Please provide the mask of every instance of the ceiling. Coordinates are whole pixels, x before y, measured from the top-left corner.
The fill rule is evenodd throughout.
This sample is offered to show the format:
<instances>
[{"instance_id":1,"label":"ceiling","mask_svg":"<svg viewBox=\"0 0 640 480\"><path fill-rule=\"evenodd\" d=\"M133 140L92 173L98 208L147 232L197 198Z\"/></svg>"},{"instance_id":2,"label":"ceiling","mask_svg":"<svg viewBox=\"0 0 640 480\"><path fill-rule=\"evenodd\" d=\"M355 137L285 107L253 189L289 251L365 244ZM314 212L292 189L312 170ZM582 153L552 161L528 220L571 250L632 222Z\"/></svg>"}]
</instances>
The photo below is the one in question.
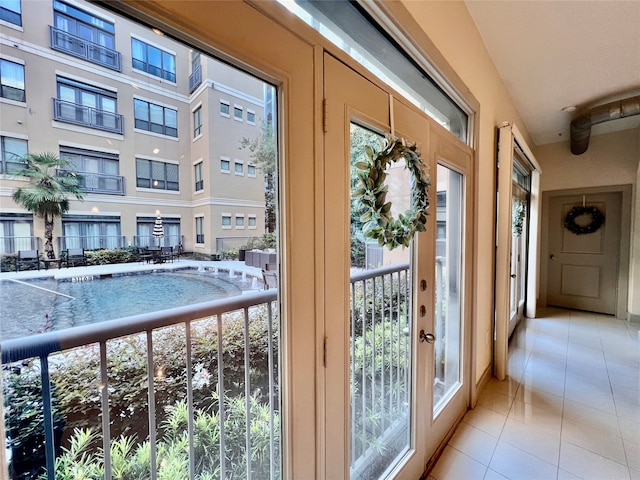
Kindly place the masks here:
<instances>
[{"instance_id":1,"label":"ceiling","mask_svg":"<svg viewBox=\"0 0 640 480\"><path fill-rule=\"evenodd\" d=\"M640 94L640 0L578 1L554 0L550 1L486 0L466 0L466 4L470 13L527 129L536 145L569 140L569 126L572 119L583 110L612 101ZM640 127L640 116L610 121L592 128L592 135ZM564 112L563 107L576 106L574 113Z\"/></svg>"}]
</instances>

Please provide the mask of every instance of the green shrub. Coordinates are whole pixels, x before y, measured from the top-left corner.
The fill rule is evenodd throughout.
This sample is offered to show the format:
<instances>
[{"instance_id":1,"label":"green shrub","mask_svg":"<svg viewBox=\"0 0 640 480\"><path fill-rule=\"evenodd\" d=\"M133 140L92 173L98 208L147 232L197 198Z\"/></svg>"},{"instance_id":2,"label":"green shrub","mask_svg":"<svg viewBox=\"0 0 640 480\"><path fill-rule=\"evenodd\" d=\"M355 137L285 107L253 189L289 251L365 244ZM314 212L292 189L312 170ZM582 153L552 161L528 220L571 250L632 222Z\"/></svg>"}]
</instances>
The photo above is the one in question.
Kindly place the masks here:
<instances>
[{"instance_id":1,"label":"green shrub","mask_svg":"<svg viewBox=\"0 0 640 480\"><path fill-rule=\"evenodd\" d=\"M90 345L50 356L50 365L54 410L60 430L65 426L61 444L67 449L71 447L69 435L77 429L85 430L94 427L101 417L99 345ZM112 438L127 436L143 439L148 436L147 357L146 334L111 340L107 344L107 357L111 429ZM20 463L22 458L40 468L44 463L44 458L35 459L31 453L43 450L42 420L38 362L32 360L5 372L3 384L7 433L13 452L13 464ZM165 422L167 409L186 396L186 345L184 324L154 331L154 385L157 425ZM211 393L217 386L218 358L218 324L213 318L192 322L192 351L194 407L204 412L216 412L217 404ZM222 316L222 351L225 395L232 397L245 394L244 342L244 321L242 312L232 312ZM267 403L269 390L268 327L267 306L250 308L249 337L250 377L251 389L257 401ZM273 344L277 346L277 328L273 328ZM27 476L14 478L34 478Z\"/></svg>"},{"instance_id":2,"label":"green shrub","mask_svg":"<svg viewBox=\"0 0 640 480\"><path fill-rule=\"evenodd\" d=\"M127 263L137 261L137 251L133 246L121 249L103 249L90 251L86 251L87 261L87 265L101 265Z\"/></svg>"}]
</instances>

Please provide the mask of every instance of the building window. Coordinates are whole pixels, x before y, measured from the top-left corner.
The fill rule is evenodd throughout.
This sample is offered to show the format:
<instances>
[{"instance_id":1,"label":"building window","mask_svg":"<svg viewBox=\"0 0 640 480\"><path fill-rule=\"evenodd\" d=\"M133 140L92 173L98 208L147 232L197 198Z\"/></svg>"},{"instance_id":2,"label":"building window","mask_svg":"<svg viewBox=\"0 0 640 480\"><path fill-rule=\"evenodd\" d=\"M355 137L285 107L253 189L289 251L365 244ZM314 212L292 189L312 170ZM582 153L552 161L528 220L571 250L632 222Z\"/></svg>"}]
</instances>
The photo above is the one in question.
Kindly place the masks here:
<instances>
[{"instance_id":1,"label":"building window","mask_svg":"<svg viewBox=\"0 0 640 480\"><path fill-rule=\"evenodd\" d=\"M143 159L136 159L136 187L175 191L179 191L178 165L175 164Z\"/></svg>"},{"instance_id":2,"label":"building window","mask_svg":"<svg viewBox=\"0 0 640 480\"><path fill-rule=\"evenodd\" d=\"M251 125L255 125L255 112L251 110L247 109L247 123Z\"/></svg>"},{"instance_id":3,"label":"building window","mask_svg":"<svg viewBox=\"0 0 640 480\"><path fill-rule=\"evenodd\" d=\"M0 0L0 19L13 24L20 26L22 26L21 19L21 0Z\"/></svg>"},{"instance_id":4,"label":"building window","mask_svg":"<svg viewBox=\"0 0 640 480\"><path fill-rule=\"evenodd\" d=\"M12 62L4 59L0 59L0 97L20 102L26 102L24 65Z\"/></svg>"},{"instance_id":5,"label":"building window","mask_svg":"<svg viewBox=\"0 0 640 480\"><path fill-rule=\"evenodd\" d=\"M222 225L222 229L231 229L231 224L232 218L231 214L222 214L221 225Z\"/></svg>"},{"instance_id":6,"label":"building window","mask_svg":"<svg viewBox=\"0 0 640 480\"><path fill-rule=\"evenodd\" d=\"M37 238L33 236L33 216L30 214L0 213L0 254L7 254L16 253L20 250L34 250L39 248Z\"/></svg>"},{"instance_id":7,"label":"building window","mask_svg":"<svg viewBox=\"0 0 640 480\"><path fill-rule=\"evenodd\" d=\"M243 162L239 161L235 161L234 164L234 173L237 175L244 175L244 166Z\"/></svg>"},{"instance_id":8,"label":"building window","mask_svg":"<svg viewBox=\"0 0 640 480\"><path fill-rule=\"evenodd\" d=\"M196 88L202 83L202 69L200 59L200 53L196 51L191 51L191 73L189 77L189 92L193 93Z\"/></svg>"},{"instance_id":9,"label":"building window","mask_svg":"<svg viewBox=\"0 0 640 480\"><path fill-rule=\"evenodd\" d=\"M234 119L238 121L243 121L243 107L236 105L234 107Z\"/></svg>"},{"instance_id":10,"label":"building window","mask_svg":"<svg viewBox=\"0 0 640 480\"><path fill-rule=\"evenodd\" d=\"M198 191L203 190L204 186L203 173L203 162L199 162L194 166L195 184L195 190Z\"/></svg>"},{"instance_id":11,"label":"building window","mask_svg":"<svg viewBox=\"0 0 640 480\"><path fill-rule=\"evenodd\" d=\"M177 110L144 101L139 99L134 99L135 128L174 137L177 137Z\"/></svg>"},{"instance_id":12,"label":"building window","mask_svg":"<svg viewBox=\"0 0 640 480\"><path fill-rule=\"evenodd\" d=\"M244 215L236 215L235 218L235 225L236 229L244 229L245 227L245 222Z\"/></svg>"},{"instance_id":13,"label":"building window","mask_svg":"<svg viewBox=\"0 0 640 480\"><path fill-rule=\"evenodd\" d=\"M220 166L222 174L223 173L230 173L230 160L226 158L222 158L220 162Z\"/></svg>"},{"instance_id":14,"label":"building window","mask_svg":"<svg viewBox=\"0 0 640 480\"><path fill-rule=\"evenodd\" d=\"M257 226L257 220L256 216L250 215L247 220L248 220L248 228L251 229L255 229Z\"/></svg>"},{"instance_id":15,"label":"building window","mask_svg":"<svg viewBox=\"0 0 640 480\"><path fill-rule=\"evenodd\" d=\"M0 173L9 174L13 174L26 166L23 159L28 153L27 140L20 139L9 137L1 136L0 139L1 154Z\"/></svg>"},{"instance_id":16,"label":"building window","mask_svg":"<svg viewBox=\"0 0 640 480\"><path fill-rule=\"evenodd\" d=\"M64 78L57 77L57 98L54 102L54 116L55 120L77 124L94 128L122 133L123 124L121 115L117 114L117 105L116 94L110 91L94 87L90 85Z\"/></svg>"},{"instance_id":17,"label":"building window","mask_svg":"<svg viewBox=\"0 0 640 480\"><path fill-rule=\"evenodd\" d=\"M148 44L133 37L131 41L132 49L133 68L167 80L174 83L176 82L176 72L175 55Z\"/></svg>"},{"instance_id":18,"label":"building window","mask_svg":"<svg viewBox=\"0 0 640 480\"><path fill-rule=\"evenodd\" d=\"M114 249L124 247L124 240L121 235L120 221L120 217L65 215L62 219L62 226L63 236L60 248L64 250L71 248L83 248L89 250L102 249L100 248Z\"/></svg>"},{"instance_id":19,"label":"building window","mask_svg":"<svg viewBox=\"0 0 640 480\"><path fill-rule=\"evenodd\" d=\"M80 186L84 191L95 193L125 195L125 186L124 177L119 175L119 159L118 155L68 147L60 147L60 157L65 159L71 162L74 170L80 173Z\"/></svg>"},{"instance_id":20,"label":"building window","mask_svg":"<svg viewBox=\"0 0 640 480\"><path fill-rule=\"evenodd\" d=\"M226 101L222 100L220 100L220 114L221 116L230 117L230 103Z\"/></svg>"},{"instance_id":21,"label":"building window","mask_svg":"<svg viewBox=\"0 0 640 480\"><path fill-rule=\"evenodd\" d=\"M194 139L202 134L202 107L198 107L193 113L193 120L194 128L193 133Z\"/></svg>"},{"instance_id":22,"label":"building window","mask_svg":"<svg viewBox=\"0 0 640 480\"><path fill-rule=\"evenodd\" d=\"M195 219L196 235L196 243L200 244L204 244L205 242L204 227L204 217L196 217Z\"/></svg>"},{"instance_id":23,"label":"building window","mask_svg":"<svg viewBox=\"0 0 640 480\"><path fill-rule=\"evenodd\" d=\"M256 176L256 169L255 165L249 164L247 166L247 176L255 178Z\"/></svg>"},{"instance_id":24,"label":"building window","mask_svg":"<svg viewBox=\"0 0 640 480\"><path fill-rule=\"evenodd\" d=\"M114 24L69 4L55 0L53 4L54 8L54 25L51 29L51 48L64 52L118 71L121 71L121 54L115 50L115 31Z\"/></svg>"},{"instance_id":25,"label":"building window","mask_svg":"<svg viewBox=\"0 0 640 480\"><path fill-rule=\"evenodd\" d=\"M136 246L157 248L159 246L171 246L175 247L182 242L180 230L180 219L163 216L163 237L159 239L153 236L153 229L155 224L156 216L141 217L136 218L137 223L136 228L137 235L133 242Z\"/></svg>"}]
</instances>

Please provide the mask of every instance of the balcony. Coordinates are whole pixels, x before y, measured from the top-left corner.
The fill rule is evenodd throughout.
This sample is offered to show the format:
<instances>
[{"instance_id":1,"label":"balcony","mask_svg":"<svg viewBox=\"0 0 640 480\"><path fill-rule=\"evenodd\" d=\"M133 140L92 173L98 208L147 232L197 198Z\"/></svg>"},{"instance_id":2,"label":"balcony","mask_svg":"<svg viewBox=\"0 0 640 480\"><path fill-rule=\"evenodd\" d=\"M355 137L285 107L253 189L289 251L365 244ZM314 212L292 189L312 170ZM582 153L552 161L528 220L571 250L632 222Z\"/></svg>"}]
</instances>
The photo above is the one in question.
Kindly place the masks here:
<instances>
[{"instance_id":1,"label":"balcony","mask_svg":"<svg viewBox=\"0 0 640 480\"><path fill-rule=\"evenodd\" d=\"M126 237L119 235L93 235L91 236L66 236L57 238L58 247L58 251L62 251L71 248L82 248L86 250L109 249L113 249L124 248L126 244Z\"/></svg>"},{"instance_id":2,"label":"balcony","mask_svg":"<svg viewBox=\"0 0 640 480\"><path fill-rule=\"evenodd\" d=\"M278 348L279 328L277 290L272 289L168 310L0 342L9 420L18 416L17 408L25 408L39 419L33 435L40 448L17 451L10 434L20 427L7 420L7 433L16 463L22 454L29 465L39 462L54 479L56 465L69 461L70 437L76 448L85 445L77 457L90 462L100 478L112 478L114 465L123 466L123 456L142 458L143 478L195 479L204 473L216 472L211 478L280 478L280 399L278 373ZM405 264L354 273L351 279L351 383L350 388L351 478L378 478L389 455L398 458L410 446L411 352L411 286L409 265ZM180 462L182 474L164 476L172 461ZM67 391L72 384L75 398Z\"/></svg>"},{"instance_id":3,"label":"balcony","mask_svg":"<svg viewBox=\"0 0 640 480\"><path fill-rule=\"evenodd\" d=\"M121 54L119 52L68 33L63 30L50 26L50 46L51 48L105 67L120 72L121 70Z\"/></svg>"},{"instance_id":4,"label":"balcony","mask_svg":"<svg viewBox=\"0 0 640 480\"><path fill-rule=\"evenodd\" d=\"M16 254L20 250L38 250L42 251L42 240L38 237L31 236L27 237L13 236L0 236L0 255L11 254Z\"/></svg>"},{"instance_id":5,"label":"balcony","mask_svg":"<svg viewBox=\"0 0 640 480\"><path fill-rule=\"evenodd\" d=\"M180 244L184 245L184 235L166 235L160 238L155 237L151 235L137 235L133 237L133 245L140 247L155 248L159 246L164 247L175 247Z\"/></svg>"},{"instance_id":6,"label":"balcony","mask_svg":"<svg viewBox=\"0 0 640 480\"><path fill-rule=\"evenodd\" d=\"M110 175L90 172L76 171L80 180L80 185L83 191L89 193L116 195L125 195L125 177L117 175ZM72 172L65 170L59 170L56 174L61 175L67 174Z\"/></svg>"},{"instance_id":7,"label":"balcony","mask_svg":"<svg viewBox=\"0 0 640 480\"><path fill-rule=\"evenodd\" d=\"M202 83L202 67L199 65L195 67L192 73L189 77L189 93L193 93L198 86Z\"/></svg>"},{"instance_id":8,"label":"balcony","mask_svg":"<svg viewBox=\"0 0 640 480\"><path fill-rule=\"evenodd\" d=\"M123 116L119 114L97 109L92 107L82 105L53 98L54 119L62 122L74 124L121 134L123 133Z\"/></svg>"}]
</instances>

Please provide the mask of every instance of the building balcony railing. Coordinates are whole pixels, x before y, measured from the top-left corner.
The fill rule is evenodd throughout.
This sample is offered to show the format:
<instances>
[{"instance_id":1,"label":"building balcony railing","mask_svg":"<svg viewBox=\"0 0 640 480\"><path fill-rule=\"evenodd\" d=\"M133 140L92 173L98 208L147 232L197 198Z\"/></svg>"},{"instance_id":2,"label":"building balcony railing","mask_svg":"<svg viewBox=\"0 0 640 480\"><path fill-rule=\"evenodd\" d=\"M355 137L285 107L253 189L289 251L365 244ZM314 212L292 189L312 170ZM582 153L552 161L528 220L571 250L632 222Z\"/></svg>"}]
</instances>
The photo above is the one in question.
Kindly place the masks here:
<instances>
[{"instance_id":1,"label":"building balcony railing","mask_svg":"<svg viewBox=\"0 0 640 480\"><path fill-rule=\"evenodd\" d=\"M54 120L80 125L88 127L123 134L123 116L119 114L97 109L95 108L61 100L53 97L53 102Z\"/></svg>"},{"instance_id":2,"label":"building balcony railing","mask_svg":"<svg viewBox=\"0 0 640 480\"><path fill-rule=\"evenodd\" d=\"M77 36L68 33L63 30L50 26L50 48L60 51L119 72L121 71L121 54L117 51L89 41Z\"/></svg>"},{"instance_id":3,"label":"building balcony railing","mask_svg":"<svg viewBox=\"0 0 640 480\"><path fill-rule=\"evenodd\" d=\"M42 240L38 237L31 236L27 237L11 236L0 236L0 255L15 254L20 250L38 250L42 251Z\"/></svg>"},{"instance_id":4,"label":"building balcony railing","mask_svg":"<svg viewBox=\"0 0 640 480\"><path fill-rule=\"evenodd\" d=\"M110 175L92 172L76 171L80 180L80 186L84 192L91 193L118 195L125 195L125 177L117 175ZM64 175L72 172L65 170L58 170L58 175Z\"/></svg>"},{"instance_id":5,"label":"building balcony railing","mask_svg":"<svg viewBox=\"0 0 640 480\"><path fill-rule=\"evenodd\" d=\"M124 248L126 244L126 237L118 235L95 235L91 236L66 236L57 238L58 247L58 251L61 251L69 249L82 248L86 250L111 249Z\"/></svg>"},{"instance_id":6,"label":"building balcony railing","mask_svg":"<svg viewBox=\"0 0 640 480\"><path fill-rule=\"evenodd\" d=\"M167 235L160 238L155 237L152 235L137 235L133 237L133 245L140 247L152 248L163 247L176 247L179 245L184 245L184 235Z\"/></svg>"},{"instance_id":7,"label":"building balcony railing","mask_svg":"<svg viewBox=\"0 0 640 480\"><path fill-rule=\"evenodd\" d=\"M184 480L202 478L280 479L280 395L278 385L278 340L277 290L269 290L105 322L7 340L0 343L4 376L7 436L13 470L21 468L39 477L44 469L48 479L59 478L66 462L84 473L94 472L97 478L112 478L117 467L121 475L125 466L136 470L136 478ZM34 419L33 430L22 429L11 420L26 417ZM26 384L33 385L31 391L20 387ZM77 393L80 405L72 399Z\"/></svg>"},{"instance_id":8,"label":"building balcony railing","mask_svg":"<svg viewBox=\"0 0 640 480\"><path fill-rule=\"evenodd\" d=\"M202 67L199 65L195 67L192 73L189 77L189 93L193 93L198 86L202 83Z\"/></svg>"}]
</instances>

